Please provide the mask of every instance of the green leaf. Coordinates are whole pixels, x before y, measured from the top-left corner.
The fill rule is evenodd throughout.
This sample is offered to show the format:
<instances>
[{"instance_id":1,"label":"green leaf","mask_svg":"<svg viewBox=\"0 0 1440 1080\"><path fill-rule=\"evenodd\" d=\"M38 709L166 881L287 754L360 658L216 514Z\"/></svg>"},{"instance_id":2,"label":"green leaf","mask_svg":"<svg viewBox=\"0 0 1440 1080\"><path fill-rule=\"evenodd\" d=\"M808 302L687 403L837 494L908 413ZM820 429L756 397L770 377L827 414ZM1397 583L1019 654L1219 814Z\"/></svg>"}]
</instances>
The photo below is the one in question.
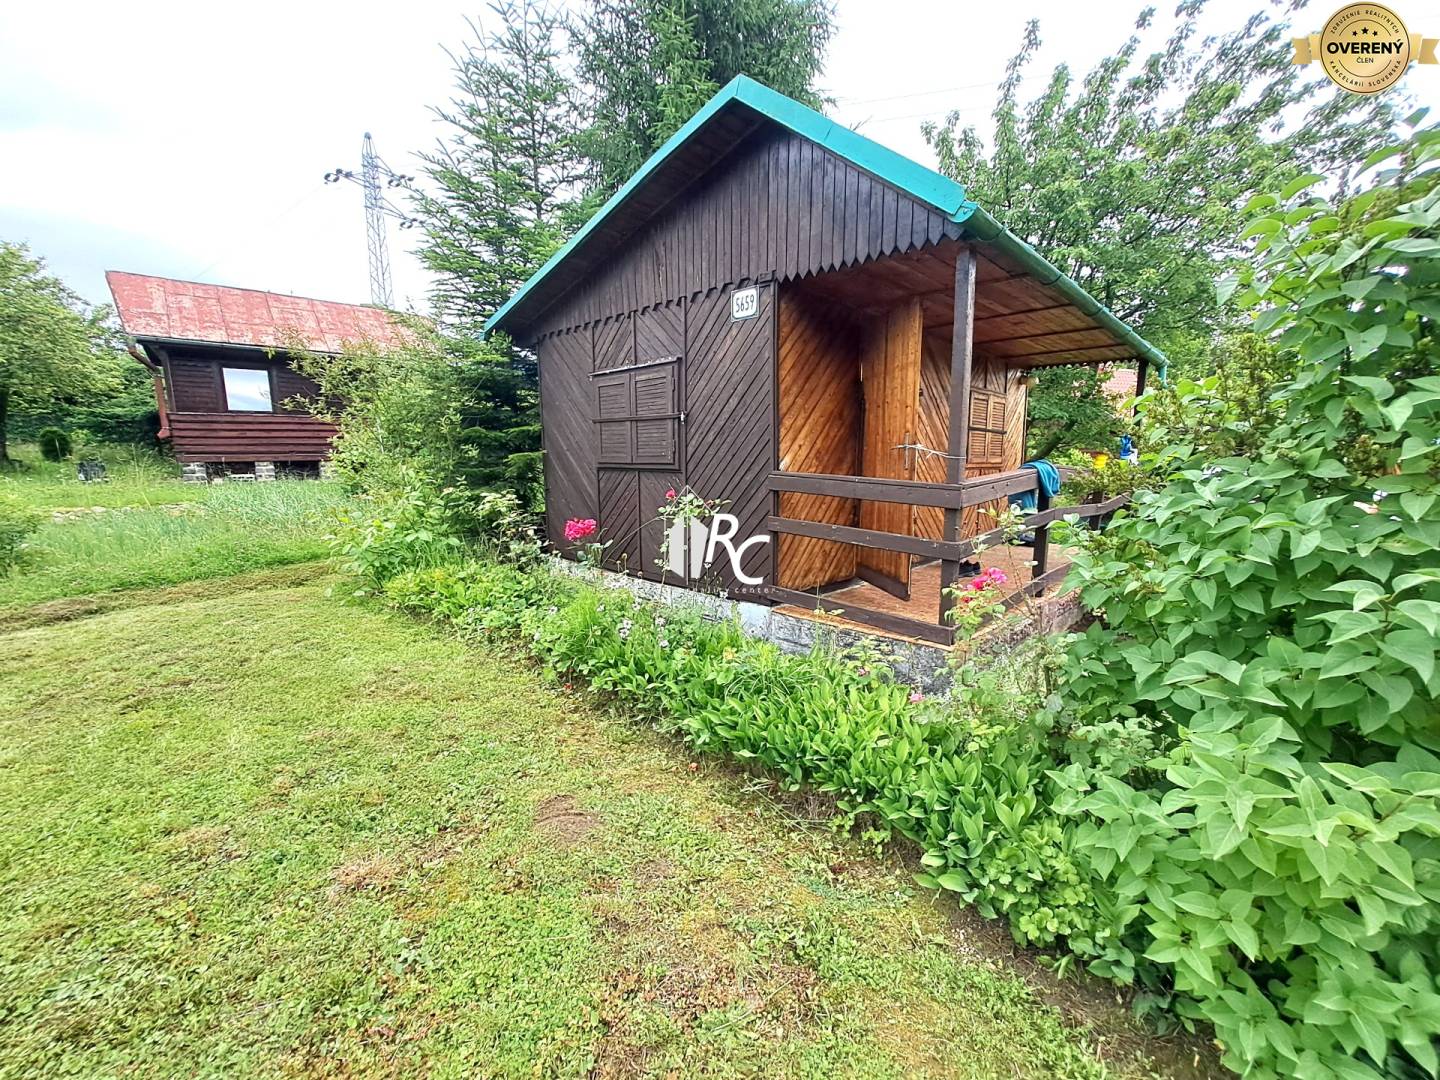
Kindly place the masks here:
<instances>
[{"instance_id":1,"label":"green leaf","mask_svg":"<svg viewBox=\"0 0 1440 1080\"><path fill-rule=\"evenodd\" d=\"M1380 642L1380 647L1383 652L1416 672L1423 683L1428 683L1434 674L1436 645L1436 636L1418 630L1402 629L1387 634Z\"/></svg>"},{"instance_id":2,"label":"green leaf","mask_svg":"<svg viewBox=\"0 0 1440 1080\"><path fill-rule=\"evenodd\" d=\"M1362 332L1346 331L1346 336L1356 360L1367 355L1384 342L1386 327L1378 326ZM1388 400L1394 393L1394 386L1387 379L1370 376L1347 376L1342 377L1344 381L1365 390L1378 401Z\"/></svg>"},{"instance_id":3,"label":"green leaf","mask_svg":"<svg viewBox=\"0 0 1440 1080\"><path fill-rule=\"evenodd\" d=\"M1279 193L1281 200L1288 200L1298 193L1306 188L1323 181L1326 177L1317 173L1309 173L1296 178L1285 185Z\"/></svg>"}]
</instances>

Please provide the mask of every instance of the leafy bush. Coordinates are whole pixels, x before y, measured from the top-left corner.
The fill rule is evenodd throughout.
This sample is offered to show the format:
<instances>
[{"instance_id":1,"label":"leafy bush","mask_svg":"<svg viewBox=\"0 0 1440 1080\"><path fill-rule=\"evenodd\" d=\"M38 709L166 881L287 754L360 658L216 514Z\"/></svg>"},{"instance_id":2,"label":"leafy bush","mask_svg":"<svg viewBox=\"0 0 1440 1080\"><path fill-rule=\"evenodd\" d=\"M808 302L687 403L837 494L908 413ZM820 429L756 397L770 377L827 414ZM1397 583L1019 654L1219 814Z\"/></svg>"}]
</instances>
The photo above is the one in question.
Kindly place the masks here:
<instances>
[{"instance_id":1,"label":"leafy bush","mask_svg":"<svg viewBox=\"0 0 1440 1080\"><path fill-rule=\"evenodd\" d=\"M442 333L425 320L396 316L405 339L383 350L368 343L352 343L339 354L310 354L296 341L290 345L297 371L318 383L318 397L290 402L339 426L332 460L339 475L356 488L373 495L394 497L422 482L438 490L448 487L512 492L527 511L541 501L541 464L537 393L503 341L479 341L462 335Z\"/></svg>"},{"instance_id":2,"label":"leafy bush","mask_svg":"<svg viewBox=\"0 0 1440 1080\"><path fill-rule=\"evenodd\" d=\"M72 442L69 433L60 428L51 426L43 429L37 434L37 441L42 457L46 460L52 462L59 462L69 457L72 452Z\"/></svg>"},{"instance_id":3,"label":"leafy bush","mask_svg":"<svg viewBox=\"0 0 1440 1080\"><path fill-rule=\"evenodd\" d=\"M38 528L41 522L40 514L26 505L10 491L0 490L0 576L7 575L20 565L26 542Z\"/></svg>"},{"instance_id":4,"label":"leafy bush","mask_svg":"<svg viewBox=\"0 0 1440 1080\"><path fill-rule=\"evenodd\" d=\"M1103 454L1093 456L1075 452L1059 456L1056 463L1074 470L1063 480L1061 498L1067 501L1085 501L1102 502L1121 494L1130 494L1151 480L1153 473L1150 467L1137 464L1117 455Z\"/></svg>"},{"instance_id":5,"label":"leafy bush","mask_svg":"<svg viewBox=\"0 0 1440 1080\"><path fill-rule=\"evenodd\" d=\"M1164 489L1142 494L1106 535L1079 536L1075 577L1087 605L1103 614L1070 653L1063 688L1073 726L1094 736L1054 777L1093 881L1114 899L1108 942L1070 941L1114 975L1136 970L1186 1014L1213 1022L1231 1065L1252 1075L1355 1077L1437 1074L1436 1032L1440 1030L1440 708L1436 653L1440 634L1440 267L1440 133L1431 128L1381 156L1402 166L1348 203L1298 195L1314 176L1256 204L1257 266L1239 278L1239 299L1260 309L1256 325L1297 361L1298 374L1275 395L1280 418L1259 440L1255 456L1188 460Z\"/></svg>"},{"instance_id":6,"label":"leafy bush","mask_svg":"<svg viewBox=\"0 0 1440 1080\"><path fill-rule=\"evenodd\" d=\"M337 528L329 538L332 552L338 557L342 569L360 579L360 594L378 593L389 580L409 570L440 565L456 559L461 545L455 526L453 509L441 496L432 495L427 487L412 487L391 498L362 497L359 509L342 509L337 515Z\"/></svg>"},{"instance_id":7,"label":"leafy bush","mask_svg":"<svg viewBox=\"0 0 1440 1080\"><path fill-rule=\"evenodd\" d=\"M1227 334L1207 355L1207 373L1197 380L1183 377L1146 393L1137 403L1148 456L1156 457L1159 464L1175 459L1251 456L1260 452L1265 438L1283 417L1283 407L1275 392L1294 375L1295 363L1293 351L1280 349L1256 333Z\"/></svg>"}]
</instances>

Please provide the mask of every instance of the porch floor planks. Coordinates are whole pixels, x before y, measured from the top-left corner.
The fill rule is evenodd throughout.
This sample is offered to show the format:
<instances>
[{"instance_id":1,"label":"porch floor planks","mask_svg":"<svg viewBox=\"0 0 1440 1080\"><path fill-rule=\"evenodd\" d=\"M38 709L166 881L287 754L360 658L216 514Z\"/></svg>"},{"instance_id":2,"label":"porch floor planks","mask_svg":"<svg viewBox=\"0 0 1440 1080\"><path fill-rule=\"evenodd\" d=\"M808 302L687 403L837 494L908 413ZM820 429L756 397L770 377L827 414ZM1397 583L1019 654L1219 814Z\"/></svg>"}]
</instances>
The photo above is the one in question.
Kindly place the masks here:
<instances>
[{"instance_id":1,"label":"porch floor planks","mask_svg":"<svg viewBox=\"0 0 1440 1080\"><path fill-rule=\"evenodd\" d=\"M910 578L910 600L902 600L868 583L862 583L820 595L818 604L826 613L845 608L847 604L928 622L938 622L940 590L940 563L933 561L912 568ZM1007 575L1006 596L1029 583L1032 577L1033 548L1027 546L994 546L983 552L979 560L983 570L999 566ZM838 616L826 616L823 621L872 635L891 637L932 645L906 635L887 632L857 621L846 619L843 613ZM815 611L794 605L783 605L775 610L800 617L817 618ZM1060 549L1052 547L1051 559L1064 555ZM1050 568L1066 565L1064 560L1053 564ZM969 577L960 579L962 585L969 582Z\"/></svg>"}]
</instances>

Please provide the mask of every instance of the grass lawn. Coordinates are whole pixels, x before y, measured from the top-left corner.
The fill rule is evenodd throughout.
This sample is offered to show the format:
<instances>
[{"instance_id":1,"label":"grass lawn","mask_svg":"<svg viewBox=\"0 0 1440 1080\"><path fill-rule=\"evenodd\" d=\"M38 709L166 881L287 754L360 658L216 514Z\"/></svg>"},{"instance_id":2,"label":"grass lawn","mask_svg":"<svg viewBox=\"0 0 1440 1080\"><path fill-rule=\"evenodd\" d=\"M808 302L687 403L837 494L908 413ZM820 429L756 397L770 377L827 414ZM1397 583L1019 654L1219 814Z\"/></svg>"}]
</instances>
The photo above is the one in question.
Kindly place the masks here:
<instances>
[{"instance_id":1,"label":"grass lawn","mask_svg":"<svg viewBox=\"0 0 1440 1080\"><path fill-rule=\"evenodd\" d=\"M0 635L0 895L0 1075L291 1076L833 1076L1090 1077L1108 1075L1090 1045L1099 1033L1066 1025L1009 966L971 941L951 905L914 892L905 873L793 818L738 774L692 760L675 743L610 716L585 697L545 686L530 667L396 616L342 604L318 584L279 582L228 595L187 597L171 588L160 602ZM1128 1076L1146 1071L1123 1055L1108 1067Z\"/></svg>"},{"instance_id":2,"label":"grass lawn","mask_svg":"<svg viewBox=\"0 0 1440 1080\"><path fill-rule=\"evenodd\" d=\"M154 506L201 501L208 490L204 485L183 483L179 478L179 465L148 450L126 446L104 446L85 451L84 457L102 460L107 467L107 480L97 483L82 483L77 477L75 459L58 462L45 462L34 445L11 445L12 469L0 474L0 486L21 497L26 504L44 510L106 507Z\"/></svg>"},{"instance_id":3,"label":"grass lawn","mask_svg":"<svg viewBox=\"0 0 1440 1080\"><path fill-rule=\"evenodd\" d=\"M55 482L42 471L3 482L5 489L45 512L48 518L29 542L24 567L0 580L0 616L41 601L128 589L161 586L322 558L329 552L324 537L333 520L333 511L349 501L339 485L310 480L285 480L262 484L233 482L209 486L173 484L183 490L184 501L172 501L171 484L116 481L116 485ZM117 504L108 508L103 500L108 496Z\"/></svg>"}]
</instances>

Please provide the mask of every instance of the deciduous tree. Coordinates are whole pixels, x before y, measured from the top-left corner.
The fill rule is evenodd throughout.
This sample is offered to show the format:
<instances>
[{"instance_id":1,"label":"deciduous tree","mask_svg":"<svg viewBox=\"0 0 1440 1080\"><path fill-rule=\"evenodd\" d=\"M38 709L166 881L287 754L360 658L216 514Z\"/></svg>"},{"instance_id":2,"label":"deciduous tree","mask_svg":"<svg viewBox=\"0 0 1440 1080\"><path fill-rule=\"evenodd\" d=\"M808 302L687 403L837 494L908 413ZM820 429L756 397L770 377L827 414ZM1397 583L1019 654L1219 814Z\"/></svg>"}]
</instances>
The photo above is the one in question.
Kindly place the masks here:
<instances>
[{"instance_id":1,"label":"deciduous tree","mask_svg":"<svg viewBox=\"0 0 1440 1080\"><path fill-rule=\"evenodd\" d=\"M1215 334L1233 325L1233 316L1216 299L1214 284L1241 255L1237 237L1248 200L1298 172L1324 172L1342 192L1370 140L1394 128L1393 99L1363 97L1340 91L1314 70L1290 64L1287 24L1279 4L1254 15L1231 32L1202 38L1199 25L1204 0L1185 0L1169 37L1148 52L1154 9L1141 11L1132 36L1079 80L1064 63L1055 68L1037 97L1022 103L1021 91L1040 45L1039 23L1031 21L999 91L988 146L973 127L962 127L958 112L923 129L943 172L963 182L974 198L1160 348L1194 359L1201 375ZM1034 395L1035 408L1053 413L1086 412L1084 381L1051 377Z\"/></svg>"},{"instance_id":2,"label":"deciduous tree","mask_svg":"<svg viewBox=\"0 0 1440 1080\"><path fill-rule=\"evenodd\" d=\"M12 409L36 411L67 401L117 390L120 383L117 339L107 325L108 308L91 308L58 278L46 273L43 261L31 255L26 245L0 242L0 462L9 461L6 440L8 418Z\"/></svg>"}]
</instances>

